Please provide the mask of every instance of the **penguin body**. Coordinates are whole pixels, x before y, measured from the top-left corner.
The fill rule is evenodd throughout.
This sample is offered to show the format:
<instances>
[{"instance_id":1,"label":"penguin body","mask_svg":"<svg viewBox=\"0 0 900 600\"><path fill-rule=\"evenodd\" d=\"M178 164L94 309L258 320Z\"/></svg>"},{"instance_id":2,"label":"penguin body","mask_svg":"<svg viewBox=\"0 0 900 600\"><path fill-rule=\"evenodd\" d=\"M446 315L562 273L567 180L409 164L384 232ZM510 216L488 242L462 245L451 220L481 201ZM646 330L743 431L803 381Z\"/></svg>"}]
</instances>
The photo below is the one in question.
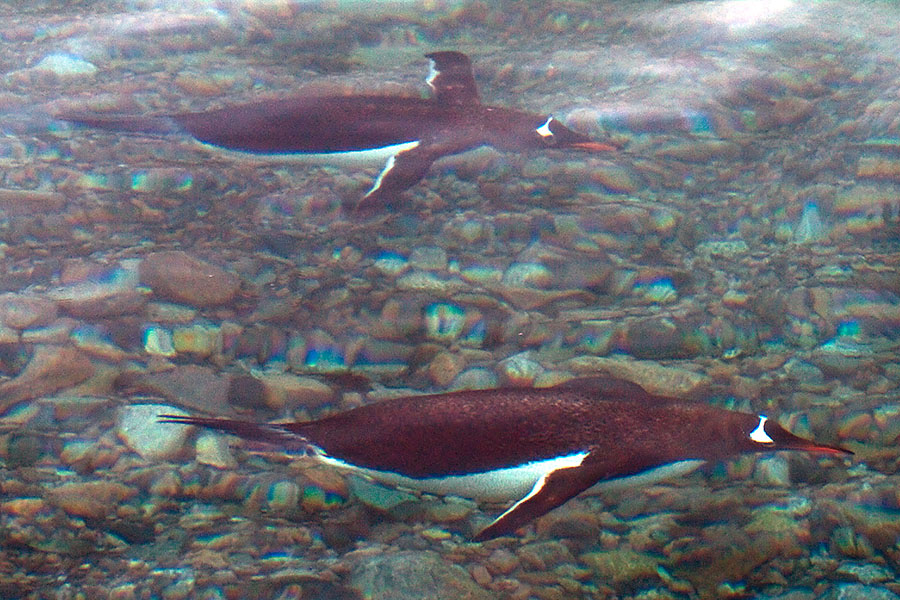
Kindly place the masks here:
<instances>
[{"instance_id":1,"label":"penguin body","mask_svg":"<svg viewBox=\"0 0 900 600\"><path fill-rule=\"evenodd\" d=\"M298 157L306 161L343 162L346 157L366 161L369 155L388 158L383 169L356 208L365 211L392 204L399 194L423 178L433 162L441 157L486 145L509 151L551 148L599 152L616 150L612 144L597 142L568 128L551 116L509 108L482 105L479 99L470 60L464 53L443 50L426 55L431 60L431 70L426 81L433 92L430 98L367 95L351 96L308 96L261 101L200 112L146 117L80 114L63 115L64 120L110 130L163 134L186 132L203 144L257 156Z\"/></svg>"},{"instance_id":2,"label":"penguin body","mask_svg":"<svg viewBox=\"0 0 900 600\"><path fill-rule=\"evenodd\" d=\"M512 506L475 537L480 541L509 533L595 485L639 483L689 471L706 460L720 460L750 452L789 450L836 454L850 453L842 448L816 443L793 435L768 418L649 394L634 384L618 380L602 380L576 381L552 388L463 391L386 400L315 421L302 423L260 424L225 419L163 416L164 421L209 427L285 449L306 451L327 463L354 470L385 483L431 492L493 501L517 500Z\"/></svg>"}]
</instances>

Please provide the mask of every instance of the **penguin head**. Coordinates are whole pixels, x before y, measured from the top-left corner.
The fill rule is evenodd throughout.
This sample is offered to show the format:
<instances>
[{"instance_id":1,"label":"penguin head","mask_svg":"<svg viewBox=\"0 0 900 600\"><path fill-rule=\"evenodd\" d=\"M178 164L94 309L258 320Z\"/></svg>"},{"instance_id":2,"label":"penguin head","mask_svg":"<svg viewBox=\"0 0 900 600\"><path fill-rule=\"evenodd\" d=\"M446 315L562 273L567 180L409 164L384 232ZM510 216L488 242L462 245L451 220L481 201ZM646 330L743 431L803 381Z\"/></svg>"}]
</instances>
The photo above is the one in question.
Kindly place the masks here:
<instances>
[{"instance_id":1,"label":"penguin head","mask_svg":"<svg viewBox=\"0 0 900 600\"><path fill-rule=\"evenodd\" d=\"M532 147L539 148L570 149L576 149L591 152L604 152L617 150L616 146L607 143L597 142L587 136L569 129L554 117L550 116L534 127L528 134L528 138Z\"/></svg>"},{"instance_id":2,"label":"penguin head","mask_svg":"<svg viewBox=\"0 0 900 600\"><path fill-rule=\"evenodd\" d=\"M841 447L818 443L795 435L764 415L748 415L743 415L740 435L744 437L738 443L744 447L745 451L769 451L792 450L829 454L852 454L854 453Z\"/></svg>"}]
</instances>

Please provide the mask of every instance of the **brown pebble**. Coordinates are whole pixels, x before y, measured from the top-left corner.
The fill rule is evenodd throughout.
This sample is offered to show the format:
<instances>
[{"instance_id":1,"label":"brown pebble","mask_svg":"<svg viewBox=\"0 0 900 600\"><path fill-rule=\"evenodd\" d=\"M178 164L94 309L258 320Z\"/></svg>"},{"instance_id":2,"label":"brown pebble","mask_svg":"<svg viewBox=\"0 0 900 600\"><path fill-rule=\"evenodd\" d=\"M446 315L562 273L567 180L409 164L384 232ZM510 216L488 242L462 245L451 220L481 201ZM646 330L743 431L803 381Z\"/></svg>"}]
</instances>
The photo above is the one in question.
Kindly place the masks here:
<instances>
[{"instance_id":1,"label":"brown pebble","mask_svg":"<svg viewBox=\"0 0 900 600\"><path fill-rule=\"evenodd\" d=\"M634 360L624 360L602 357L584 356L567 361L567 367L577 374L594 375L601 373L636 383L652 394L670 397L690 398L701 394L711 383L706 375L678 368L662 366L652 361Z\"/></svg>"},{"instance_id":2,"label":"brown pebble","mask_svg":"<svg viewBox=\"0 0 900 600\"><path fill-rule=\"evenodd\" d=\"M0 189L0 209L10 215L45 214L60 211L65 205L66 199L63 193L33 190L11 189Z\"/></svg>"},{"instance_id":3,"label":"brown pebble","mask_svg":"<svg viewBox=\"0 0 900 600\"><path fill-rule=\"evenodd\" d=\"M25 400L42 396L76 385L90 378L95 373L95 368L85 354L75 348L64 346L38 345L24 370L14 379L0 383L0 415L10 407Z\"/></svg>"},{"instance_id":4,"label":"brown pebble","mask_svg":"<svg viewBox=\"0 0 900 600\"><path fill-rule=\"evenodd\" d=\"M141 262L139 270L141 281L150 286L155 294L171 300L199 307L215 306L229 302L233 299L241 284L240 278L218 266L199 259L181 251L169 251L151 254Z\"/></svg>"},{"instance_id":5,"label":"brown pebble","mask_svg":"<svg viewBox=\"0 0 900 600\"><path fill-rule=\"evenodd\" d=\"M773 119L778 126L796 124L809 119L815 110L814 103L803 98L793 96L789 96L778 100L774 103L773 110Z\"/></svg>"},{"instance_id":6,"label":"brown pebble","mask_svg":"<svg viewBox=\"0 0 900 600\"><path fill-rule=\"evenodd\" d=\"M488 570L482 565L474 565L470 570L472 577L479 585L486 586L491 582L492 578Z\"/></svg>"},{"instance_id":7,"label":"brown pebble","mask_svg":"<svg viewBox=\"0 0 900 600\"><path fill-rule=\"evenodd\" d=\"M76 482L64 484L48 491L48 499L68 513L77 516L98 519L110 516L115 514L117 505L135 495L136 490L123 484L109 481L91 481L89 482Z\"/></svg>"},{"instance_id":8,"label":"brown pebble","mask_svg":"<svg viewBox=\"0 0 900 600\"><path fill-rule=\"evenodd\" d=\"M34 295L8 293L0 296L0 324L19 330L48 325L56 319L58 313L56 303L49 299Z\"/></svg>"},{"instance_id":9,"label":"brown pebble","mask_svg":"<svg viewBox=\"0 0 900 600\"><path fill-rule=\"evenodd\" d=\"M431 379L434 384L440 387L445 387L449 385L458 374L462 371L465 366L465 361L457 354L444 351L438 353L431 362L428 367L428 372Z\"/></svg>"},{"instance_id":10,"label":"brown pebble","mask_svg":"<svg viewBox=\"0 0 900 600\"><path fill-rule=\"evenodd\" d=\"M519 565L519 561L517 557L506 549L497 549L488 557L486 566L489 571L495 575L499 574L503 575L507 575L514 571Z\"/></svg>"}]
</instances>

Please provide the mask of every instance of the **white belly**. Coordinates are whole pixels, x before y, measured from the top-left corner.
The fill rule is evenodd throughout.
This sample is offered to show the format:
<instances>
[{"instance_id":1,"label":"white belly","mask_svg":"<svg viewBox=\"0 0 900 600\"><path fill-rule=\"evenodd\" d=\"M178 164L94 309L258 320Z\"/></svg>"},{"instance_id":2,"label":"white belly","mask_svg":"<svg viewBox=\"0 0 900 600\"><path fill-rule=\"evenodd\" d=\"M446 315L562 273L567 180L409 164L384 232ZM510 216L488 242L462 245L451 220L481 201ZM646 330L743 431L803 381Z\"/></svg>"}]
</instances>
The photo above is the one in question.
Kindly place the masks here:
<instances>
[{"instance_id":1,"label":"white belly","mask_svg":"<svg viewBox=\"0 0 900 600\"><path fill-rule=\"evenodd\" d=\"M414 479L391 472L360 468L326 455L315 455L318 459L327 464L346 469L391 486L440 495L452 495L481 501L498 502L517 500L529 494L537 481L547 474L560 468L579 466L588 453L577 453L567 456L528 463L520 466L466 475L456 475L437 478ZM598 493L603 491L644 485L685 474L697 468L704 461L696 460L687 460L661 466L637 475L602 481L591 487L587 493Z\"/></svg>"},{"instance_id":2,"label":"white belly","mask_svg":"<svg viewBox=\"0 0 900 600\"><path fill-rule=\"evenodd\" d=\"M324 164L347 167L353 166L360 167L382 167L390 157L400 152L414 148L418 145L417 141L402 143L369 150L343 152L313 153L286 152L280 153L268 153L248 152L224 148L219 146L198 141L197 144L206 150L213 152L218 155L245 162L256 162L262 164L281 163L304 164Z\"/></svg>"}]
</instances>

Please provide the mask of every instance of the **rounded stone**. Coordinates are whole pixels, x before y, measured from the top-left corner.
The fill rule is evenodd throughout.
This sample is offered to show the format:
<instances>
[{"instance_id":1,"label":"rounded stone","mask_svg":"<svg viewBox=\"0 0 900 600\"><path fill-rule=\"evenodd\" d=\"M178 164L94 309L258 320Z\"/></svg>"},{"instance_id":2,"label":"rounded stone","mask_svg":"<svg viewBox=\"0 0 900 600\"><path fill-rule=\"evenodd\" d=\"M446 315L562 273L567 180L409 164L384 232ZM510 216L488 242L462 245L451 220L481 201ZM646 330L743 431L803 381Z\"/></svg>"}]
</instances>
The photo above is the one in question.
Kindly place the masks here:
<instances>
[{"instance_id":1,"label":"rounded stone","mask_svg":"<svg viewBox=\"0 0 900 600\"><path fill-rule=\"evenodd\" d=\"M199 259L181 251L168 251L151 254L141 262L139 270L141 281L150 287L157 296L198 307L206 307L224 304L233 300L242 282L238 276L215 265Z\"/></svg>"},{"instance_id":2,"label":"rounded stone","mask_svg":"<svg viewBox=\"0 0 900 600\"><path fill-rule=\"evenodd\" d=\"M51 502L70 514L82 517L97 519L105 518L114 514L118 505L136 494L136 490L123 484L111 481L87 481L66 483L48 491L47 497Z\"/></svg>"},{"instance_id":3,"label":"rounded stone","mask_svg":"<svg viewBox=\"0 0 900 600\"><path fill-rule=\"evenodd\" d=\"M161 461L173 459L181 450L189 431L188 426L176 424L158 422L159 415L166 414L181 416L190 416L185 412L172 406L155 404L138 404L119 408L117 418L117 434L124 444L148 461Z\"/></svg>"},{"instance_id":4,"label":"rounded stone","mask_svg":"<svg viewBox=\"0 0 900 600\"><path fill-rule=\"evenodd\" d=\"M50 299L29 295L8 293L0 296L0 323L14 329L20 330L47 325L53 322L56 318L58 313L56 303Z\"/></svg>"},{"instance_id":5,"label":"rounded stone","mask_svg":"<svg viewBox=\"0 0 900 600\"><path fill-rule=\"evenodd\" d=\"M476 584L469 573L461 567L446 561L434 552L403 551L394 553L381 553L363 557L353 569L350 576L350 586L358 591L363 597L375 600L455 600L462 598L470 600L486 600L495 596Z\"/></svg>"},{"instance_id":6,"label":"rounded stone","mask_svg":"<svg viewBox=\"0 0 900 600\"><path fill-rule=\"evenodd\" d=\"M196 461L201 464L205 464L219 468L226 469L237 467L237 462L232 454L226 437L211 431L206 431L198 437L195 445L196 451Z\"/></svg>"}]
</instances>

